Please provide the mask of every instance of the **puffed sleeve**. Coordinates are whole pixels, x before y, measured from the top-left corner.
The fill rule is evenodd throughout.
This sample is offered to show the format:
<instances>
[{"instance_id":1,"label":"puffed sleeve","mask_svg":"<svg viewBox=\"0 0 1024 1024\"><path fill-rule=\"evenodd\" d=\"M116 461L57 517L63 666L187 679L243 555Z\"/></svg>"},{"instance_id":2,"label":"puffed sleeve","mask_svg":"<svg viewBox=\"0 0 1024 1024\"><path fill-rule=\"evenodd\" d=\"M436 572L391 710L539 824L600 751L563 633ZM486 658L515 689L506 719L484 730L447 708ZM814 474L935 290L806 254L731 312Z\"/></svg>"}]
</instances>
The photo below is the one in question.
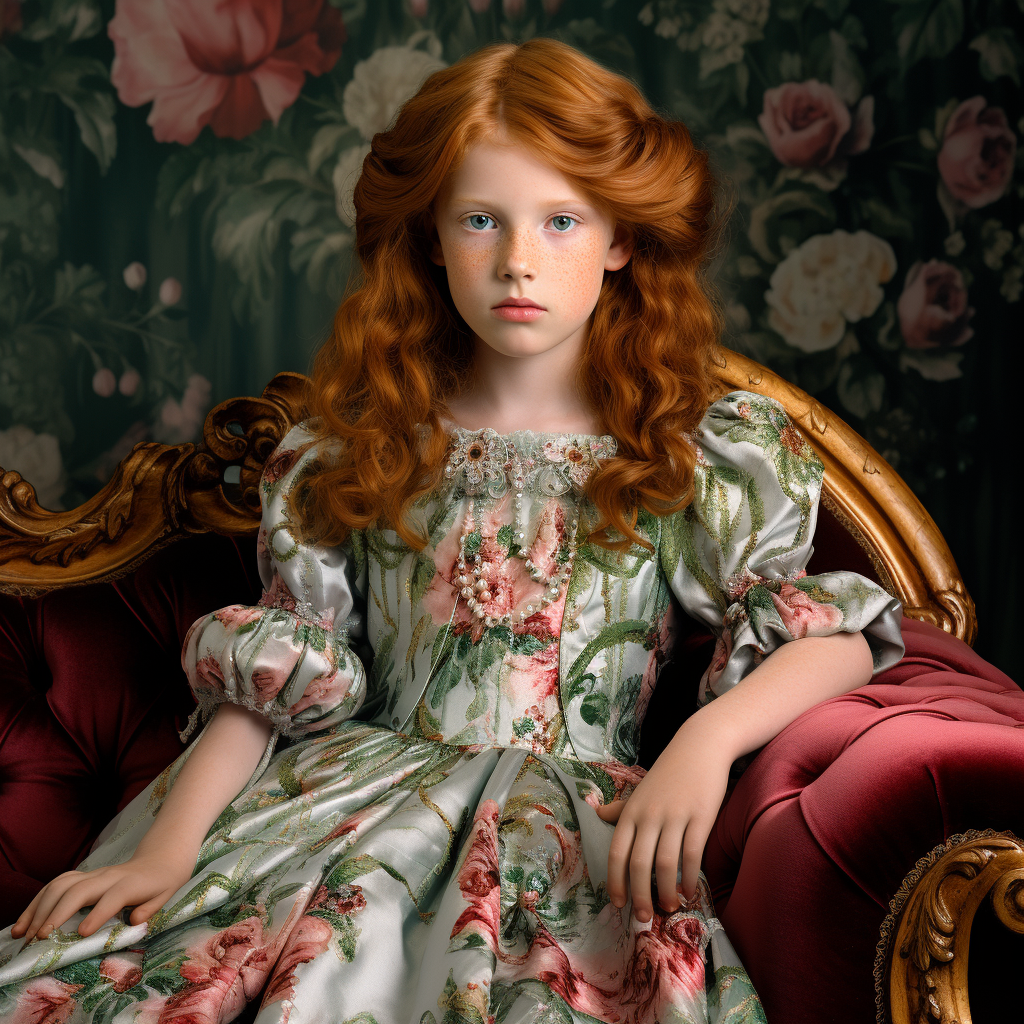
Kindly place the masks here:
<instances>
[{"instance_id":1,"label":"puffed sleeve","mask_svg":"<svg viewBox=\"0 0 1024 1024\"><path fill-rule=\"evenodd\" d=\"M697 453L694 499L690 506L665 521L661 548L662 568L678 601L689 614L711 626L718 638L713 659L700 684L700 702L704 704L733 686L781 644L796 638L862 631L871 649L875 674L895 664L902 656L901 603L875 583L853 572L837 571L808 576L804 569L810 558L823 472L823 464L777 402L749 392L734 392L712 404L692 440Z\"/></svg>"},{"instance_id":2,"label":"puffed sleeve","mask_svg":"<svg viewBox=\"0 0 1024 1024\"><path fill-rule=\"evenodd\" d=\"M262 516L257 545L259 572L265 592L256 606L232 605L206 615L191 626L183 643L182 664L199 705L196 712L206 718L215 706L227 700L265 714L279 732L292 738L327 729L356 714L366 696L366 672L351 645L363 638L365 614L366 570L364 550L357 533L337 547L308 546L298 541L285 499L318 453L307 430L300 424L288 433L266 463L260 485Z\"/></svg>"}]
</instances>

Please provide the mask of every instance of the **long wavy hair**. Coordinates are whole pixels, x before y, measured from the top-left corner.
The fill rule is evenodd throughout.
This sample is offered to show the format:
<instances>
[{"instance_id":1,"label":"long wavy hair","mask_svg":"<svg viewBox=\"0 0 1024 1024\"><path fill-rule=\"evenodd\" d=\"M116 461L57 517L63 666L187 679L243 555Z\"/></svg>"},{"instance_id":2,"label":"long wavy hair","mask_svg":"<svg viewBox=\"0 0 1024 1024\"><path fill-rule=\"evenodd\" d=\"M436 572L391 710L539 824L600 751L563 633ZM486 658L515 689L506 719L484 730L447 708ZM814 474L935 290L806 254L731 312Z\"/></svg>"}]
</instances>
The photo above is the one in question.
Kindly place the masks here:
<instances>
[{"instance_id":1,"label":"long wavy hair","mask_svg":"<svg viewBox=\"0 0 1024 1024\"><path fill-rule=\"evenodd\" d=\"M445 269L429 260L434 234L431 210L448 177L475 142L500 136L541 156L616 222L627 225L634 244L630 260L618 271L606 271L576 374L576 388L619 448L587 480L586 491L600 517L588 539L620 552L634 543L652 546L635 528L640 507L658 516L678 511L692 500L695 454L687 439L721 389L713 370L721 315L703 274L713 233L714 185L706 153L695 146L685 125L657 115L634 85L561 42L535 37L524 44L492 44L431 75L400 111L392 128L374 136L354 192L358 269L315 361L307 400L317 438L341 440L296 493L293 515L304 538L319 543L340 544L352 529L390 528L417 551L429 543L405 519L412 504L438 484L449 440L440 418L451 418L447 403L472 375L473 335L452 303Z\"/></svg>"}]
</instances>

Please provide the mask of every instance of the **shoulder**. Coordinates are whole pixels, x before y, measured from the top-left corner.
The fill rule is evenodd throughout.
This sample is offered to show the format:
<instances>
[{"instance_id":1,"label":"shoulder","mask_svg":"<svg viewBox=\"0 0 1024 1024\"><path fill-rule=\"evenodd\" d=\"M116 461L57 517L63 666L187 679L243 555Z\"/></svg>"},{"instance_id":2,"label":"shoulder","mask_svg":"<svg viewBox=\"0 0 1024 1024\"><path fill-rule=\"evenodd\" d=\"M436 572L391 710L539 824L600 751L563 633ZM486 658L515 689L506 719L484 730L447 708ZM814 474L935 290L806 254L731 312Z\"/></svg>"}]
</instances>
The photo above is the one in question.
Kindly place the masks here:
<instances>
[{"instance_id":1,"label":"shoulder","mask_svg":"<svg viewBox=\"0 0 1024 1024\"><path fill-rule=\"evenodd\" d=\"M315 430L313 420L304 420L291 428L276 446L264 465L261 477L260 489L264 500L288 489L302 474L303 470L330 446L323 441Z\"/></svg>"},{"instance_id":2,"label":"shoulder","mask_svg":"<svg viewBox=\"0 0 1024 1024\"><path fill-rule=\"evenodd\" d=\"M818 492L823 474L823 465L814 450L781 405L772 398L748 391L734 391L715 401L708 409L693 437L694 446L697 451L697 475L716 478L742 476L762 479L775 477L785 492Z\"/></svg>"},{"instance_id":3,"label":"shoulder","mask_svg":"<svg viewBox=\"0 0 1024 1024\"><path fill-rule=\"evenodd\" d=\"M713 447L717 452L728 453L731 446L751 446L769 456L785 454L792 460L820 466L820 461L812 448L780 403L770 397L747 391L733 391L714 402L705 413L694 439L704 447Z\"/></svg>"}]
</instances>

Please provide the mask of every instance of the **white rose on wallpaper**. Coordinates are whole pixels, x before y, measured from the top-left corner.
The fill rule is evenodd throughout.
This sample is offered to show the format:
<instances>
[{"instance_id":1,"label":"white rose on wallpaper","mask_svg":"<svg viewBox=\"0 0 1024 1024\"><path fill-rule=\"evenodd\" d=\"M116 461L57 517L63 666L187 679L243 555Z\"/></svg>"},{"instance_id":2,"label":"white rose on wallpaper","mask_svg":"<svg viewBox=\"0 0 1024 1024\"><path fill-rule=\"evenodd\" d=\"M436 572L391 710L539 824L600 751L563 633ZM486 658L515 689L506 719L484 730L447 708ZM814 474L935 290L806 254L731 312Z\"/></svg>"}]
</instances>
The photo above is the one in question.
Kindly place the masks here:
<instances>
[{"instance_id":1,"label":"white rose on wallpaper","mask_svg":"<svg viewBox=\"0 0 1024 1024\"><path fill-rule=\"evenodd\" d=\"M368 142L375 134L386 129L403 103L417 92L424 80L435 71L447 66L444 61L426 52L405 46L388 46L377 49L368 59L356 63L352 79L345 88L343 96L343 112L348 123L356 127Z\"/></svg>"},{"instance_id":2,"label":"white rose on wallpaper","mask_svg":"<svg viewBox=\"0 0 1024 1024\"><path fill-rule=\"evenodd\" d=\"M66 477L57 436L47 433L36 434L30 427L20 424L16 424L6 430L0 430L0 465L3 469L16 471L34 487L39 505L52 510L63 510L60 499L66 487Z\"/></svg>"},{"instance_id":3,"label":"white rose on wallpaper","mask_svg":"<svg viewBox=\"0 0 1024 1024\"><path fill-rule=\"evenodd\" d=\"M339 220L348 227L354 227L356 214L353 199L354 188L362 167L365 157L370 151L370 145L365 143L342 152L333 172L332 179L334 189L336 210Z\"/></svg>"},{"instance_id":4,"label":"white rose on wallpaper","mask_svg":"<svg viewBox=\"0 0 1024 1024\"><path fill-rule=\"evenodd\" d=\"M789 345L809 353L833 348L843 337L847 324L871 315L877 310L884 296L881 285L890 280L896 269L896 258L891 246L882 239L863 230L852 234L840 229L831 233L813 236L791 252L774 270L765 299L769 307L768 323Z\"/></svg>"}]
</instances>

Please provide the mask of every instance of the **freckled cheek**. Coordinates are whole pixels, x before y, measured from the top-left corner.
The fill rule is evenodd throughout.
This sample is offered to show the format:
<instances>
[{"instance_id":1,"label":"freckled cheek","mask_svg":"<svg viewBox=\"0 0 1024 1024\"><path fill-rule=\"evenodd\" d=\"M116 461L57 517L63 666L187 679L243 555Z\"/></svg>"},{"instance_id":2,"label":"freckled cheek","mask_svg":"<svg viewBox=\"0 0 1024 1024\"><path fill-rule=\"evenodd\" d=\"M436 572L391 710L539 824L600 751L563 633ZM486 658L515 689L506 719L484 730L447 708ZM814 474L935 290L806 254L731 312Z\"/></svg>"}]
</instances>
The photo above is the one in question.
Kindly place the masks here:
<instances>
[{"instance_id":1,"label":"freckled cheek","mask_svg":"<svg viewBox=\"0 0 1024 1024\"><path fill-rule=\"evenodd\" d=\"M591 313L598 297L603 280L605 255L607 248L598 237L588 237L563 250L551 260L549 275L554 289L559 296L562 307L567 317L585 318Z\"/></svg>"},{"instance_id":2,"label":"freckled cheek","mask_svg":"<svg viewBox=\"0 0 1024 1024\"><path fill-rule=\"evenodd\" d=\"M462 245L456 243L449 243L446 247L446 267L450 286L453 292L463 292L477 285L490 276L492 260L490 253L482 246Z\"/></svg>"}]
</instances>

